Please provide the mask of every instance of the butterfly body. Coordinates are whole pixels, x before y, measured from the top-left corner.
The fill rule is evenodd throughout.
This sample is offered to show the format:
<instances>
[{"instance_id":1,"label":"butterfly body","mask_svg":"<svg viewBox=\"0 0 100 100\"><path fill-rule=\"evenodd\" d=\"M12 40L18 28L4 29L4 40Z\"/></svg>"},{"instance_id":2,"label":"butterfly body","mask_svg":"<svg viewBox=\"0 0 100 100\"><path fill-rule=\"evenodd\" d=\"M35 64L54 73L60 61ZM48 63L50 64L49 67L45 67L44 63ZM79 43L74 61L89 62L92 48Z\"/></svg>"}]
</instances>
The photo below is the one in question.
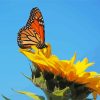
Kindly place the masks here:
<instances>
[{"instance_id":1,"label":"butterfly body","mask_svg":"<svg viewBox=\"0 0 100 100\"><path fill-rule=\"evenodd\" d=\"M47 47L45 43L45 34L44 25L44 21L42 15L40 11L36 6L35 8L34 8L31 10L29 18L25 26L19 30L17 39L18 45L19 47L24 49L31 48L31 46L35 45L38 49L41 49Z\"/></svg>"}]
</instances>

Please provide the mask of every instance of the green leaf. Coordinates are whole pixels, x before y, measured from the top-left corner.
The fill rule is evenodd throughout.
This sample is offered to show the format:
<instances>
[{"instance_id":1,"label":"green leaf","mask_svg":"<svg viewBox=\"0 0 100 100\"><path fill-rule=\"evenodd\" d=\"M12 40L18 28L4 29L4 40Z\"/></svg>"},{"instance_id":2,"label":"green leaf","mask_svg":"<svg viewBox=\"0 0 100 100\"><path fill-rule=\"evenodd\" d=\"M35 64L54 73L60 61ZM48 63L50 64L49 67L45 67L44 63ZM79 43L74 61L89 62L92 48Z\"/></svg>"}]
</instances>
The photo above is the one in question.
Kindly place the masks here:
<instances>
[{"instance_id":1,"label":"green leaf","mask_svg":"<svg viewBox=\"0 0 100 100\"><path fill-rule=\"evenodd\" d=\"M30 92L22 91L17 91L17 93L23 94L34 99L35 100L45 100L44 97L40 96L38 96L35 94Z\"/></svg>"},{"instance_id":2,"label":"green leaf","mask_svg":"<svg viewBox=\"0 0 100 100\"><path fill-rule=\"evenodd\" d=\"M5 100L12 100L7 97L3 95L1 95L4 99Z\"/></svg>"}]
</instances>

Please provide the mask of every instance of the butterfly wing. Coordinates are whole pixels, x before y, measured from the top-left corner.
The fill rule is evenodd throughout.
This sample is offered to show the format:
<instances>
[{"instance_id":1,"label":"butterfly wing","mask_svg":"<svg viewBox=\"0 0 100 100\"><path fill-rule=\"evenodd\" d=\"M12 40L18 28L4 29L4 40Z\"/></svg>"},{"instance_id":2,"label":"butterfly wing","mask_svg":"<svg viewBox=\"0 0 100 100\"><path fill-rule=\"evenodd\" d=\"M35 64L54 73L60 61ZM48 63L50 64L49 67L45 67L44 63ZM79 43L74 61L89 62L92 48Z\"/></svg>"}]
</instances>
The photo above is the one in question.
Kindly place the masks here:
<instances>
[{"instance_id":1,"label":"butterfly wing","mask_svg":"<svg viewBox=\"0 0 100 100\"><path fill-rule=\"evenodd\" d=\"M44 45L45 41L45 34L44 27L44 23L42 15L40 11L37 7L36 7L32 9L30 13L30 16L26 24L27 25L20 29L20 30L18 34L18 40L17 38L18 44L21 48L29 48L33 45L42 45L40 46Z\"/></svg>"},{"instance_id":2,"label":"butterfly wing","mask_svg":"<svg viewBox=\"0 0 100 100\"><path fill-rule=\"evenodd\" d=\"M36 44L40 43L40 37L36 32L34 29L26 29L24 26L20 31L18 35L18 39L17 39L19 47L24 48L22 49L29 48L33 45L38 45Z\"/></svg>"},{"instance_id":3,"label":"butterfly wing","mask_svg":"<svg viewBox=\"0 0 100 100\"><path fill-rule=\"evenodd\" d=\"M46 41L45 40L44 36L45 38L44 24L44 22L42 14L38 8L36 7L31 10L29 19L26 25L28 27L32 28L33 29L34 28L36 32L40 35L41 41L42 42Z\"/></svg>"}]
</instances>

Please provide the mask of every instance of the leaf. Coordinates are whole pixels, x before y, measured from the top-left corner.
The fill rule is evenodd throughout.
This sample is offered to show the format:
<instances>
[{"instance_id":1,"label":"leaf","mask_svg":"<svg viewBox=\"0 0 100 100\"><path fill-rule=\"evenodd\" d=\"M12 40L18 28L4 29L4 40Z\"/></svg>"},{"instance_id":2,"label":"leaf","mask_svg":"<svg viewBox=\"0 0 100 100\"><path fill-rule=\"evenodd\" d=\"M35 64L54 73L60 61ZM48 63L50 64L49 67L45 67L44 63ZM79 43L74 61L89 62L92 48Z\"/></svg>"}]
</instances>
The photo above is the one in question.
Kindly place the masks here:
<instances>
[{"instance_id":1,"label":"leaf","mask_svg":"<svg viewBox=\"0 0 100 100\"><path fill-rule=\"evenodd\" d=\"M5 100L12 100L7 97L3 95L1 95L4 99Z\"/></svg>"},{"instance_id":2,"label":"leaf","mask_svg":"<svg viewBox=\"0 0 100 100\"><path fill-rule=\"evenodd\" d=\"M22 91L17 91L17 93L23 94L34 99L35 100L45 100L44 97L40 96L38 96L35 94L30 92Z\"/></svg>"}]
</instances>

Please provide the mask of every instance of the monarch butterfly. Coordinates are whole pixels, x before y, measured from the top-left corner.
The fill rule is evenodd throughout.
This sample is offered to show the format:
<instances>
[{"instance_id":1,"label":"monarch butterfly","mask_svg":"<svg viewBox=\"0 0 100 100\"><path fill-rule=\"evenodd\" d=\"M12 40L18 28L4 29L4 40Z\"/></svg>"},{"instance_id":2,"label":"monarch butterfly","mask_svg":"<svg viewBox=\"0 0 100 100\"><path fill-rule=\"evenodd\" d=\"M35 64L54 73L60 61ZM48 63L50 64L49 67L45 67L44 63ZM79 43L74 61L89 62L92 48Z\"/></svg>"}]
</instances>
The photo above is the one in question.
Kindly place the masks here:
<instances>
[{"instance_id":1,"label":"monarch butterfly","mask_svg":"<svg viewBox=\"0 0 100 100\"><path fill-rule=\"evenodd\" d=\"M25 26L20 29L18 33L17 42L19 47L23 49L26 49L31 48L32 45L34 45L39 49L41 49L47 47L47 45L45 43L45 33L44 26L44 22L42 14L39 9L39 8L36 7L31 10L29 18Z\"/></svg>"}]
</instances>

